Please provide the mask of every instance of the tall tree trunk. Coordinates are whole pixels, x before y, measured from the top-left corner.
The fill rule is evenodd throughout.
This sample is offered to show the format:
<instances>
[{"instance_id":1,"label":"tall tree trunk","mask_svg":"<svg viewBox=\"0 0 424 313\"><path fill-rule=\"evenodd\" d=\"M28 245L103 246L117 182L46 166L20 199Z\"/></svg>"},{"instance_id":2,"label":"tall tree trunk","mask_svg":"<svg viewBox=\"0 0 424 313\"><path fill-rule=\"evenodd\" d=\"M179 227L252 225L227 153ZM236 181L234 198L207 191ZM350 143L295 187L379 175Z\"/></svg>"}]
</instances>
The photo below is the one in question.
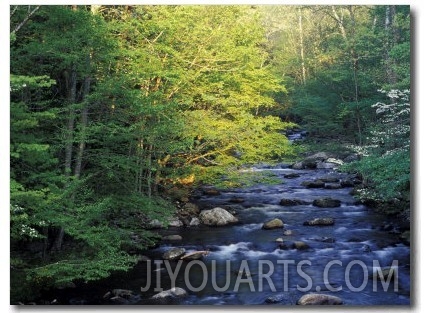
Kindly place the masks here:
<instances>
[{"instance_id":1,"label":"tall tree trunk","mask_svg":"<svg viewBox=\"0 0 424 313\"><path fill-rule=\"evenodd\" d=\"M355 15L353 10L353 6L351 4L348 9L351 25L351 30L349 33L349 37L343 22L344 17L343 14L339 15L336 10L335 6L332 6L332 15L330 15L337 23L339 27L341 34L345 41L347 48L349 49L352 65L353 84L354 99L356 105L355 112L355 117L357 126L359 145L363 145L362 122L359 100L359 83L358 79L359 63L359 58L357 54L355 45L356 25Z\"/></svg>"},{"instance_id":2,"label":"tall tree trunk","mask_svg":"<svg viewBox=\"0 0 424 313\"><path fill-rule=\"evenodd\" d=\"M65 140L65 174L68 179L72 172L72 163L74 127L75 125L75 114L76 92L77 76L76 69L75 65L73 65L70 73L65 73L65 79L67 83L68 95L67 94L68 112L68 116L66 133Z\"/></svg>"},{"instance_id":3,"label":"tall tree trunk","mask_svg":"<svg viewBox=\"0 0 424 313\"><path fill-rule=\"evenodd\" d=\"M146 155L147 161L146 177L147 187L147 195L150 199L152 196L152 185L153 181L152 170L152 155L153 147L152 145L148 145L147 150L147 157Z\"/></svg>"},{"instance_id":4,"label":"tall tree trunk","mask_svg":"<svg viewBox=\"0 0 424 313\"><path fill-rule=\"evenodd\" d=\"M354 82L354 97L356 105L356 110L355 112L357 125L359 144L361 147L363 143L362 126L362 121L359 100L359 86L358 77L359 63L355 45L356 27L356 21L352 6L349 6L349 13L352 25L352 32L351 30L352 41L350 44L351 55L352 59L352 66Z\"/></svg>"},{"instance_id":5,"label":"tall tree trunk","mask_svg":"<svg viewBox=\"0 0 424 313\"><path fill-rule=\"evenodd\" d=\"M69 185L70 178L72 171L73 144L74 138L75 116L76 91L77 79L76 66L72 65L70 72L71 73L65 72L65 79L67 87L68 92L67 96L68 110L68 116L66 133L65 140L65 163L64 167L65 175ZM62 247L64 235L64 229L65 228L61 227L55 239L53 246L53 250L60 251Z\"/></svg>"},{"instance_id":6,"label":"tall tree trunk","mask_svg":"<svg viewBox=\"0 0 424 313\"><path fill-rule=\"evenodd\" d=\"M81 96L81 100L83 105L81 112L80 133L80 140L79 144L76 158L76 162L74 172L75 179L79 179L81 174L83 156L85 148L86 142L86 130L88 122L88 104L86 100L87 95L89 94L91 82L91 78L88 74L84 79L83 88ZM90 59L90 55L88 55L86 61L87 65L87 69L90 69L90 65L91 61Z\"/></svg>"},{"instance_id":7,"label":"tall tree trunk","mask_svg":"<svg viewBox=\"0 0 424 313\"><path fill-rule=\"evenodd\" d=\"M136 150L137 152L137 164L138 170L136 174L136 192L141 193L143 192L143 178L145 166L144 161L144 143L143 139L139 139Z\"/></svg>"},{"instance_id":8,"label":"tall tree trunk","mask_svg":"<svg viewBox=\"0 0 424 313\"><path fill-rule=\"evenodd\" d=\"M396 73L394 69L395 64L395 60L390 57L390 51L396 43L396 39L395 32L393 24L396 12L396 8L393 4L386 7L385 18L385 27L386 37L384 53L386 77L387 83L391 85L395 85L398 81ZM393 37L393 41L389 40Z\"/></svg>"},{"instance_id":9,"label":"tall tree trunk","mask_svg":"<svg viewBox=\"0 0 424 313\"><path fill-rule=\"evenodd\" d=\"M306 70L305 66L304 49L303 27L302 20L302 10L299 6L298 11L299 16L298 18L300 46L301 65L302 75L302 84L305 84L306 80Z\"/></svg>"}]
</instances>

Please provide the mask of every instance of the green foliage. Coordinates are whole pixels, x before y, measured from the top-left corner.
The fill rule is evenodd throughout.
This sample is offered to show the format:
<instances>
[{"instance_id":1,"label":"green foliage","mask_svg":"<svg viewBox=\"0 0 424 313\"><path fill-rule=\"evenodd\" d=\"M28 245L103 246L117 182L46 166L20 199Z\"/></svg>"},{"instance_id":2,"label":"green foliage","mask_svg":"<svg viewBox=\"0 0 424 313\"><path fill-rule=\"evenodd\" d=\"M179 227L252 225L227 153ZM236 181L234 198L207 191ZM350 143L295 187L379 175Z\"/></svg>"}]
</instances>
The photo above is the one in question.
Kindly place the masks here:
<instances>
[{"instance_id":1,"label":"green foliage","mask_svg":"<svg viewBox=\"0 0 424 313\"><path fill-rule=\"evenodd\" d=\"M401 150L386 154L382 156L374 155L366 157L361 161L349 164L343 167L344 170L356 171L361 173L366 184L366 188L358 190L362 199L371 199L380 202L388 202L394 199L409 201L410 197L410 151L409 150ZM398 213L404 209L404 207L398 206Z\"/></svg>"},{"instance_id":2,"label":"green foliage","mask_svg":"<svg viewBox=\"0 0 424 313\"><path fill-rule=\"evenodd\" d=\"M224 173L229 167L268 160L279 160L294 155L294 149L281 132L294 125L270 114L278 105L273 96L287 92L281 81L268 64L270 56L265 48L265 33L258 10L250 6L41 6L19 30L11 35L11 207L11 240L16 249L11 256L34 286L50 286L75 280L90 281L108 276L112 271L129 269L135 262L133 254L154 244L158 237L146 228L150 220L156 219L166 224L176 208L161 197L160 191L169 188L168 184L195 171ZM11 25L19 25L27 16L23 7L17 7L11 18ZM19 262L27 257L23 242L41 247L37 254L30 257L30 262ZM255 184L257 178L246 174L239 184ZM240 175L228 175L228 185ZM272 177L264 174L260 181L273 181Z\"/></svg>"}]
</instances>

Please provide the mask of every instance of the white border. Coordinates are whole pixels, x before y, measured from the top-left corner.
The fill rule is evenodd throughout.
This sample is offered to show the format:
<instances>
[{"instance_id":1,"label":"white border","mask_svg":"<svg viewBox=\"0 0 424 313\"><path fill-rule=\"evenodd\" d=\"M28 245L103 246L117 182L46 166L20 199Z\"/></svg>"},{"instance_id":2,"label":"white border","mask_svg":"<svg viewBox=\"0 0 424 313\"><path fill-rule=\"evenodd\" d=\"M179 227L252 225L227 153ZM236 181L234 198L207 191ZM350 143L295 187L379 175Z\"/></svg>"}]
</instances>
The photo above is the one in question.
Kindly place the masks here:
<instances>
[{"instance_id":1,"label":"white border","mask_svg":"<svg viewBox=\"0 0 424 313\"><path fill-rule=\"evenodd\" d=\"M414 305L411 309L402 307L368 307L363 309L356 307L349 309L355 311L414 312L422 312L423 307L422 294L423 290L422 251L420 245L422 241L422 228L419 224L422 219L422 197L420 193L422 189L421 181L424 176L423 169L421 165L423 132L422 124L424 120L421 98L423 63L419 58L423 53L423 2L417 1L413 4L409 1L400 0L396 1L389 0L359 1L301 1L296 0L288 1L257 0L249 1L211 1L205 0L189 1L166 1L162 0L154 1L111 1L107 0L101 1L93 0L91 1L75 1L71 4L207 4L303 4L307 5L318 4L350 4L363 5L410 4L413 14L415 30L413 61L416 67L413 88L418 89L414 94L413 104L417 115L415 119L416 134L415 162L414 167L416 180L413 190L416 194L415 200L413 225L414 229L414 250L410 252L413 259L414 270L411 274L414 290L412 290ZM0 284L0 304L1 312L56 312L60 311L73 312L91 312L95 309L113 312L122 312L136 310L162 312L189 310L207 312L216 312L216 308L196 306L190 307L149 308L145 307L110 307L94 308L86 307L82 308L69 306L63 307L27 307L23 308L9 305L9 266L5 255L9 255L9 221L8 217L9 205L9 88L9 5L18 4L39 4L41 1L23 0L1 1L0 8L1 42L4 46L0 62L2 74L0 78L0 89L3 101L0 105L0 113L1 141L0 145L1 201L0 207L2 214L0 218L1 243L2 259L0 263L0 271L3 277ZM297 307L287 306L269 307L265 306L255 307L244 306L235 308L231 307L220 308L219 312L246 311L265 311L278 310L306 312L311 311ZM41 2L41 4L67 4L72 2L60 0L52 1ZM342 306L337 311L346 311L350 308ZM326 312L329 308L322 308Z\"/></svg>"}]
</instances>

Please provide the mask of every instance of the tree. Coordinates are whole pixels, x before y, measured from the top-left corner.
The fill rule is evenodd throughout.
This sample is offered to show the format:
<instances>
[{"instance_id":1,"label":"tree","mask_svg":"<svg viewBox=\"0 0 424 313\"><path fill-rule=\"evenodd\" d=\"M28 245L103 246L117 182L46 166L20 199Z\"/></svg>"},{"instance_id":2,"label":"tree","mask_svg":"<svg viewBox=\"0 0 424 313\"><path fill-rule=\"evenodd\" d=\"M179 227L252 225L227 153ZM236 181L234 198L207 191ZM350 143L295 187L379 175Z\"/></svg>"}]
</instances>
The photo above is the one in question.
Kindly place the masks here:
<instances>
[{"instance_id":1,"label":"tree","mask_svg":"<svg viewBox=\"0 0 424 313\"><path fill-rule=\"evenodd\" d=\"M23 7L12 8L11 28L27 20L11 37L11 116L12 120L11 145L11 203L13 254L14 263L20 265L29 280L47 285L75 280L88 281L107 276L113 271L128 269L137 260L136 253L154 243L158 236L147 230L149 221L157 219L166 223L175 208L166 190L172 183L181 184L194 174L208 176L210 172L222 172L230 166L272 159L276 160L294 153L282 131L291 125L272 115L271 109L280 105L273 100L274 93L286 91L270 69L264 34L257 10L250 7L222 6L213 7L193 6L97 6L42 6L28 16ZM26 250L21 244L32 245L43 242L42 254L29 264L22 263Z\"/></svg>"}]
</instances>

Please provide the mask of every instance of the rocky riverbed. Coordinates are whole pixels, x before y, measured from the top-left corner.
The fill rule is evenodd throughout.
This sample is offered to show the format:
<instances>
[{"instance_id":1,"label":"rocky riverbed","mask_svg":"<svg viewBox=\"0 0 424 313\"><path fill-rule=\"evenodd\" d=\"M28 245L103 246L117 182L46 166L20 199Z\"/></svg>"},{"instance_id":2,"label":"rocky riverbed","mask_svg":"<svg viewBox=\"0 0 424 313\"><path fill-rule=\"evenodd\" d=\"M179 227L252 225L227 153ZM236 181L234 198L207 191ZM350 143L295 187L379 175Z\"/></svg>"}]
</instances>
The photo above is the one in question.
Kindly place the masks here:
<instances>
[{"instance_id":1,"label":"rocky riverbed","mask_svg":"<svg viewBox=\"0 0 424 313\"><path fill-rule=\"evenodd\" d=\"M318 155L292 167L286 165L253 167L243 171L269 171L282 181L278 184L272 185L259 184L250 187L220 190L211 186L205 186L197 192L191 202L182 205L176 220L170 228L157 230L163 235L163 241L157 248L147 251L147 257L128 273L114 274L110 278L83 288L52 295L62 303L103 304L200 304L227 305L256 304L273 305L332 304L355 305L406 305L410 303L410 249L406 234L409 230L392 218L380 214L360 203L351 195L352 187L361 182L356 177L337 172L334 168L340 162ZM111 292L114 290L127 290L124 296Z\"/></svg>"}]
</instances>

